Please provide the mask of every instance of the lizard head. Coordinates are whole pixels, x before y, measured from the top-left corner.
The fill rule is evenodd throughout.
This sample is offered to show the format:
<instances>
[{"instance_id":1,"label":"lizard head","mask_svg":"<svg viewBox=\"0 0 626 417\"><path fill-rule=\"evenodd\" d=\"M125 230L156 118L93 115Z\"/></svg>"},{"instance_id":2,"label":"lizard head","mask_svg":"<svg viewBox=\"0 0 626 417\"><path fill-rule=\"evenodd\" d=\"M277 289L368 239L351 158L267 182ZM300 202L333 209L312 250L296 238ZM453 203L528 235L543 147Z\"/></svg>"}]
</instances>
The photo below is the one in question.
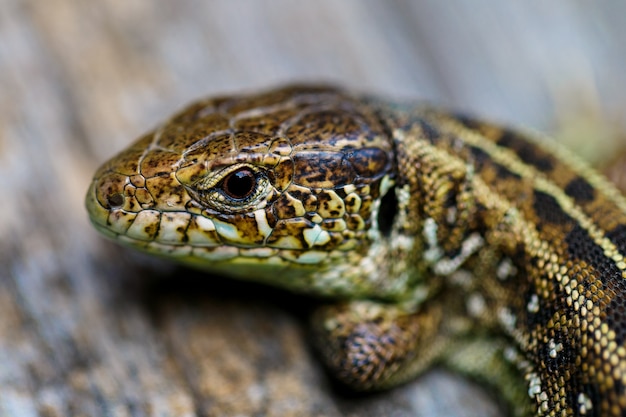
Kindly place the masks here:
<instances>
[{"instance_id":1,"label":"lizard head","mask_svg":"<svg viewBox=\"0 0 626 417\"><path fill-rule=\"evenodd\" d=\"M375 274L377 266L371 254L381 235L381 224L388 224L381 202L393 184L395 167L392 138L373 108L336 89L294 86L255 95L214 98L194 103L108 161L96 172L86 198L86 205L92 222L99 231L123 244L222 273L305 291L338 293L371 290L375 286L363 284L366 274Z\"/></svg>"}]
</instances>

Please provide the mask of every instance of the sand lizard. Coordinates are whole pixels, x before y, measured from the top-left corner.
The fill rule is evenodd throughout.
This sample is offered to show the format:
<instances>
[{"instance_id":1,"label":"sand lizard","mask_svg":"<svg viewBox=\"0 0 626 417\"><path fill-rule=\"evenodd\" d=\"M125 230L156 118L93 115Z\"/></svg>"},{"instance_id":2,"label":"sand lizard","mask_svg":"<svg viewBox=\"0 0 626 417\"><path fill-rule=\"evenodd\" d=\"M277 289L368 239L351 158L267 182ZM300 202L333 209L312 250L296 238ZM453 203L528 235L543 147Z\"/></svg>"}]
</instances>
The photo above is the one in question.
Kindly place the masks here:
<instances>
[{"instance_id":1,"label":"sand lizard","mask_svg":"<svg viewBox=\"0 0 626 417\"><path fill-rule=\"evenodd\" d=\"M327 87L292 86L258 94L215 98L194 103L106 163L96 172L85 202L96 229L124 244L223 274L334 299L314 314L313 325L323 358L338 379L357 390L383 389L409 380L437 362L490 382L509 403L514 415L626 416L626 200L604 179L568 153L532 136L426 106L394 103Z\"/></svg>"}]
</instances>

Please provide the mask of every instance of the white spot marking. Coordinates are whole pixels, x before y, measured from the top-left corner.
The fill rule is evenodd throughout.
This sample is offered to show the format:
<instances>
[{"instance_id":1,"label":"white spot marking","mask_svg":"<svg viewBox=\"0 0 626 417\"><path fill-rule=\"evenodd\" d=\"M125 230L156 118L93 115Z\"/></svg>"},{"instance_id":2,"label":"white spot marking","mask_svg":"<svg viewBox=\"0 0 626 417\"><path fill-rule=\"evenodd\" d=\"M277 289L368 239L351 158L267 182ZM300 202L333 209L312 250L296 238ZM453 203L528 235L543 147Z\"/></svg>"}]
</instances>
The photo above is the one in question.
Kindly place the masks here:
<instances>
[{"instance_id":1,"label":"white spot marking","mask_svg":"<svg viewBox=\"0 0 626 417\"><path fill-rule=\"evenodd\" d=\"M326 259L328 253L321 251L308 251L303 253L296 258L293 259L294 262L302 264L315 264L320 263Z\"/></svg>"},{"instance_id":2,"label":"white spot marking","mask_svg":"<svg viewBox=\"0 0 626 417\"><path fill-rule=\"evenodd\" d=\"M382 200L378 199L373 201L371 214L372 226L367 232L368 238L373 241L377 241L380 237L380 231L378 221L378 215L381 202Z\"/></svg>"},{"instance_id":3,"label":"white spot marking","mask_svg":"<svg viewBox=\"0 0 626 417\"><path fill-rule=\"evenodd\" d=\"M455 271L472 255L480 248L484 245L484 239L477 233L472 233L462 244L461 253L454 258L448 259L442 259L434 265L433 269L436 274L443 275L449 275Z\"/></svg>"},{"instance_id":4,"label":"white spot marking","mask_svg":"<svg viewBox=\"0 0 626 417\"><path fill-rule=\"evenodd\" d=\"M453 225L456 222L458 210L456 207L451 207L447 210L446 215L446 221L449 225Z\"/></svg>"},{"instance_id":5,"label":"white spot marking","mask_svg":"<svg viewBox=\"0 0 626 417\"><path fill-rule=\"evenodd\" d=\"M407 250L411 249L413 246L414 242L414 238L404 235L398 235L398 236L394 238L391 242L392 245L394 249Z\"/></svg>"},{"instance_id":6,"label":"white spot marking","mask_svg":"<svg viewBox=\"0 0 626 417\"><path fill-rule=\"evenodd\" d=\"M268 237L271 233L272 229L269 225L266 214L265 210L255 210L254 214L258 229L260 235L264 237L264 238Z\"/></svg>"},{"instance_id":7,"label":"white spot marking","mask_svg":"<svg viewBox=\"0 0 626 417\"><path fill-rule=\"evenodd\" d=\"M533 313L537 313L539 310L539 299L537 295L536 294L532 294L529 301L527 305L527 308L528 312Z\"/></svg>"},{"instance_id":8,"label":"white spot marking","mask_svg":"<svg viewBox=\"0 0 626 417\"><path fill-rule=\"evenodd\" d=\"M184 258L189 256L192 252L193 248L189 245L174 245L165 243L155 242L151 242L146 245L145 249L153 253L161 255L166 254L171 257Z\"/></svg>"},{"instance_id":9,"label":"white spot marking","mask_svg":"<svg viewBox=\"0 0 626 417\"><path fill-rule=\"evenodd\" d=\"M477 293L473 293L469 295L466 305L469 314L474 317L478 317L482 315L486 308L486 304L485 300L483 296Z\"/></svg>"},{"instance_id":10,"label":"white spot marking","mask_svg":"<svg viewBox=\"0 0 626 417\"><path fill-rule=\"evenodd\" d=\"M215 231L216 229L214 224L212 220L206 217L202 216L195 216L195 221L200 230L206 232Z\"/></svg>"},{"instance_id":11,"label":"white spot marking","mask_svg":"<svg viewBox=\"0 0 626 417\"><path fill-rule=\"evenodd\" d=\"M272 248L259 247L259 248L240 249L240 256L246 257L257 258L269 258L277 254L277 250Z\"/></svg>"},{"instance_id":12,"label":"white spot marking","mask_svg":"<svg viewBox=\"0 0 626 417\"><path fill-rule=\"evenodd\" d=\"M516 348L509 346L504 350L503 354L506 361L513 364L517 364L518 363L520 359L520 355Z\"/></svg>"},{"instance_id":13,"label":"white spot marking","mask_svg":"<svg viewBox=\"0 0 626 417\"><path fill-rule=\"evenodd\" d=\"M577 400L579 405L579 411L581 415L585 415L590 411L592 410L593 406L593 404L590 398L584 393L580 393L578 396Z\"/></svg>"},{"instance_id":14,"label":"white spot marking","mask_svg":"<svg viewBox=\"0 0 626 417\"><path fill-rule=\"evenodd\" d=\"M510 309L506 308L501 308L498 312L498 317L500 321L508 332L511 333L515 330L516 320L516 316L512 313Z\"/></svg>"},{"instance_id":15,"label":"white spot marking","mask_svg":"<svg viewBox=\"0 0 626 417\"><path fill-rule=\"evenodd\" d=\"M232 241L240 241L241 239L239 232L236 226L229 223L222 222L214 218L213 222L215 226L217 233L222 237L227 240Z\"/></svg>"},{"instance_id":16,"label":"white spot marking","mask_svg":"<svg viewBox=\"0 0 626 417\"><path fill-rule=\"evenodd\" d=\"M326 230L322 230L320 226L316 224L313 228L303 229L303 236L305 240L309 247L312 247L316 245L321 246L329 242L330 240L330 235Z\"/></svg>"},{"instance_id":17,"label":"white spot marking","mask_svg":"<svg viewBox=\"0 0 626 417\"><path fill-rule=\"evenodd\" d=\"M510 258L504 258L500 263L497 268L496 275L498 279L504 281L509 277L514 276L517 272L517 268L513 264Z\"/></svg>"},{"instance_id":18,"label":"white spot marking","mask_svg":"<svg viewBox=\"0 0 626 417\"><path fill-rule=\"evenodd\" d=\"M200 247L196 247L192 248L192 252L193 256L211 261L219 261L230 260L239 256L239 252L238 248L230 246L221 246L214 248Z\"/></svg>"},{"instance_id":19,"label":"white spot marking","mask_svg":"<svg viewBox=\"0 0 626 417\"><path fill-rule=\"evenodd\" d=\"M539 376L535 373L534 372L529 374L528 373L527 379L529 380L529 384L528 395L532 398L537 396L542 392L541 387L541 380Z\"/></svg>"},{"instance_id":20,"label":"white spot marking","mask_svg":"<svg viewBox=\"0 0 626 417\"><path fill-rule=\"evenodd\" d=\"M314 223L318 224L322 222L323 220L323 218L318 214L314 214L311 218L310 220Z\"/></svg>"},{"instance_id":21,"label":"white spot marking","mask_svg":"<svg viewBox=\"0 0 626 417\"><path fill-rule=\"evenodd\" d=\"M439 260L443 255L443 250L439 247L437 239L437 234L438 226L433 218L428 218L424 220L423 235L426 241L428 248L424 251L423 256L424 260L430 263L433 263Z\"/></svg>"},{"instance_id":22,"label":"white spot marking","mask_svg":"<svg viewBox=\"0 0 626 417\"><path fill-rule=\"evenodd\" d=\"M555 343L554 339L550 339L548 345L549 349L550 347L549 356L553 359L557 357L558 353L562 351L563 347L562 343Z\"/></svg>"},{"instance_id":23,"label":"white spot marking","mask_svg":"<svg viewBox=\"0 0 626 417\"><path fill-rule=\"evenodd\" d=\"M394 183L394 181L390 179L391 178L387 175L382 178L380 186L380 195L383 196L387 193L389 189L393 187Z\"/></svg>"}]
</instances>

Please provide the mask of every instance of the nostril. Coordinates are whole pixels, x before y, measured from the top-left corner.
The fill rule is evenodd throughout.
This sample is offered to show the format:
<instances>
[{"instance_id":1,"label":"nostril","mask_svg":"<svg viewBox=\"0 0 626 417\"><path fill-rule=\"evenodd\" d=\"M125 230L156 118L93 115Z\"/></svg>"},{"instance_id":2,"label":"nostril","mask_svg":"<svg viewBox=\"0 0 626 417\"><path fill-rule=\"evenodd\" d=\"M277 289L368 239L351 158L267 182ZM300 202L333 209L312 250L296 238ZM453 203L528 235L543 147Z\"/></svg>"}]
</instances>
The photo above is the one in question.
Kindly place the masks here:
<instances>
[{"instance_id":1,"label":"nostril","mask_svg":"<svg viewBox=\"0 0 626 417\"><path fill-rule=\"evenodd\" d=\"M114 209L120 208L124 203L124 198L123 194L119 193L108 195L106 200L109 206L109 208Z\"/></svg>"}]
</instances>

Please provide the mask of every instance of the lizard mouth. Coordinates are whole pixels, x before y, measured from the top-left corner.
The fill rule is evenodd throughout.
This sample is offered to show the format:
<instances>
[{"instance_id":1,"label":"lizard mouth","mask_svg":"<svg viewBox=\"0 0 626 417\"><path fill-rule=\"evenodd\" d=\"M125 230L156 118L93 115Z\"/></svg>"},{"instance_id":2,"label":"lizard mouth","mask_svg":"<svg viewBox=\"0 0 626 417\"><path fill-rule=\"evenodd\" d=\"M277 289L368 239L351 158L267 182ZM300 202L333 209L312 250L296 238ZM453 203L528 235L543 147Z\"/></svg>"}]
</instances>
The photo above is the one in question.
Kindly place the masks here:
<instances>
[{"instance_id":1,"label":"lizard mouth","mask_svg":"<svg viewBox=\"0 0 626 417\"><path fill-rule=\"evenodd\" d=\"M273 247L265 245L250 245L225 242L224 236L234 232L218 221L208 218L199 213L191 213L187 211L171 211L167 212L151 209L140 210L136 212L125 209L123 203L125 196L115 192L105 199L109 206L104 206L98 197L98 184L93 182L87 194L85 202L91 223L103 235L126 246L163 257L174 258L180 262L193 264L206 270L227 269L227 275L258 275L259 270L237 273L238 268L245 271L248 267L274 271L298 265L305 269L325 262L331 255L328 251ZM223 269L220 264L226 265Z\"/></svg>"}]
</instances>

